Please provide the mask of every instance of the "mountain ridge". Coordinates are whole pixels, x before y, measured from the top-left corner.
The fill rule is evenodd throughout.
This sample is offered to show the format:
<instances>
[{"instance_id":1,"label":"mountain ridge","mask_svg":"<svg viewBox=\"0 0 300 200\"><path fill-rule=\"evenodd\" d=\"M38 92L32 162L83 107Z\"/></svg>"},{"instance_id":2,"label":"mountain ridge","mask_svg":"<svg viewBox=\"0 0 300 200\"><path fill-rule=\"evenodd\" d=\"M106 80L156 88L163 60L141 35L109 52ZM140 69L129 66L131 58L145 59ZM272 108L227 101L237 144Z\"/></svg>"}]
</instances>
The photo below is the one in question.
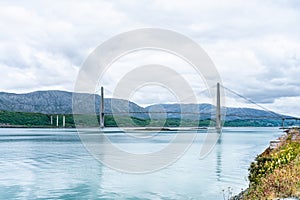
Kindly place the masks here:
<instances>
[{"instance_id":1,"label":"mountain ridge","mask_svg":"<svg viewBox=\"0 0 300 200\"><path fill-rule=\"evenodd\" d=\"M0 110L3 110L17 112L27 112L49 114L72 114L73 112L72 106L73 94L82 98L82 106L84 106L84 101L87 95L92 95L94 94L80 93L75 93L67 91L57 90L48 90L44 91L35 91L27 93L18 94L16 93L0 92ZM129 116L145 119L150 117L157 118L181 118L196 119L195 114L188 114L189 113L201 113L200 119L207 119L211 117L210 114L215 111L215 107L208 103L203 104L156 104L145 107L140 106L137 104L123 99L105 98L104 101L105 113L124 113L119 115L125 115L128 110L133 113ZM226 120L250 119L262 116L266 118L271 118L275 115L280 116L286 116L277 113L273 113L253 108L240 108L226 107ZM92 113L99 113L100 107L100 96L95 94L94 99L95 103L93 108L83 108ZM160 111L167 112L167 114L159 114ZM156 113L158 114L151 114L151 112ZM181 114L186 112L187 114Z\"/></svg>"}]
</instances>

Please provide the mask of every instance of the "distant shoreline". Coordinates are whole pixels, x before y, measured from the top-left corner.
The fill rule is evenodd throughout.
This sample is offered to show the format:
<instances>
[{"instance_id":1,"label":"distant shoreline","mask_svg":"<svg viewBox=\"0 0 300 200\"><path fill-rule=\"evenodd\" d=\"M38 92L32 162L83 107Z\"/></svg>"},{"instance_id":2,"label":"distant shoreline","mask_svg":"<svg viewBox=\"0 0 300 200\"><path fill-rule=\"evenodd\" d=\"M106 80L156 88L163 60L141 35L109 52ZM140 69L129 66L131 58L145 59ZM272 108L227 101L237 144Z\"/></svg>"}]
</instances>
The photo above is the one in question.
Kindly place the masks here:
<instances>
[{"instance_id":1,"label":"distant shoreline","mask_svg":"<svg viewBox=\"0 0 300 200\"><path fill-rule=\"evenodd\" d=\"M139 130L146 131L155 131L160 130L167 131L186 130L192 131L193 130L204 130L210 128L208 127L201 127L203 126L195 127L190 127L186 126L186 127L181 126L177 127L166 126L161 128L159 127L133 127L120 127L117 126L113 127L104 127L107 128L119 128L128 130L139 131ZM38 126L17 125L2 125L4 124L0 125L0 128L37 128L44 129L42 128L49 129L67 129L86 128L96 128L98 127L81 126L83 127L67 126L69 127L55 126L42 126L36 125ZM281 127L277 127L261 126L223 126L223 128L238 128L242 127L247 128L247 127L252 128L250 127L265 128L277 128L282 129Z\"/></svg>"},{"instance_id":2,"label":"distant shoreline","mask_svg":"<svg viewBox=\"0 0 300 200\"><path fill-rule=\"evenodd\" d=\"M99 126L99 116L88 114L50 114L34 113L18 112L6 111L0 110L0 128L64 128L87 127L95 127ZM212 119L202 119L194 120L182 118L172 118L162 119L158 118L150 119L139 118L131 116L114 116L108 115L104 117L105 121L105 127L137 127L146 128L150 126L155 127L160 127L164 124L164 128L193 127L206 127L213 126L214 120ZM279 127L283 124L280 120L274 121L259 119L237 119L233 120L225 120L223 127ZM286 123L287 126L291 124ZM62 121L65 120L65 123Z\"/></svg>"},{"instance_id":3,"label":"distant shoreline","mask_svg":"<svg viewBox=\"0 0 300 200\"><path fill-rule=\"evenodd\" d=\"M52 129L61 128L76 128L74 127L61 127L45 126L34 126L18 125L0 125L0 128L52 128L50 129L54 128Z\"/></svg>"}]
</instances>

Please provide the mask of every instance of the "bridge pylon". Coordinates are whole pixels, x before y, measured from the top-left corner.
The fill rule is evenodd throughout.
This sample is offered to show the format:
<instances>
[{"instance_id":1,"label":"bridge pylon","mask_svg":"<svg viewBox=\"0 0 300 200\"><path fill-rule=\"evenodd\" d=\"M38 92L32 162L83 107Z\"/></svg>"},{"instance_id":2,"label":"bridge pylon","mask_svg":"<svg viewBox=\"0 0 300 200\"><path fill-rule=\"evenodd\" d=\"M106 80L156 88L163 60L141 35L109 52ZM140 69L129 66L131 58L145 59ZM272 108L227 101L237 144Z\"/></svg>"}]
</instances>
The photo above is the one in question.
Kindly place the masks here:
<instances>
[{"instance_id":1,"label":"bridge pylon","mask_svg":"<svg viewBox=\"0 0 300 200\"><path fill-rule=\"evenodd\" d=\"M100 119L100 128L104 128L105 124L104 123L104 91L103 87L101 87L101 91L100 102L100 117L99 115Z\"/></svg>"},{"instance_id":2,"label":"bridge pylon","mask_svg":"<svg viewBox=\"0 0 300 200\"><path fill-rule=\"evenodd\" d=\"M217 87L216 100L216 127L217 131L220 131L221 129L221 110L220 99L221 101L220 96L220 83L217 83Z\"/></svg>"}]
</instances>

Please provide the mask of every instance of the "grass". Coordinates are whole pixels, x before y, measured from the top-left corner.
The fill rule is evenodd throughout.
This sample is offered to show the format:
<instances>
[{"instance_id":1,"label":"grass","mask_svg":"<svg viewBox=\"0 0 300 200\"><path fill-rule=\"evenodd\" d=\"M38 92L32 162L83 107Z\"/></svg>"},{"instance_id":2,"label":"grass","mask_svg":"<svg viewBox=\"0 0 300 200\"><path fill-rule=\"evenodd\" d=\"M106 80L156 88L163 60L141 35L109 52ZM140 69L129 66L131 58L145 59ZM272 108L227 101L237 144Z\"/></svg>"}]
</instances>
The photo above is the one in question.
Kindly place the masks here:
<instances>
[{"instance_id":1,"label":"grass","mask_svg":"<svg viewBox=\"0 0 300 200\"><path fill-rule=\"evenodd\" d=\"M300 197L300 143L296 140L292 140L292 135L289 135L286 139L283 145L279 148L271 151L267 150L256 158L255 162L252 163L249 170L250 171L249 176L250 185L248 189L243 198L244 200L251 199L270 199L292 197Z\"/></svg>"}]
</instances>

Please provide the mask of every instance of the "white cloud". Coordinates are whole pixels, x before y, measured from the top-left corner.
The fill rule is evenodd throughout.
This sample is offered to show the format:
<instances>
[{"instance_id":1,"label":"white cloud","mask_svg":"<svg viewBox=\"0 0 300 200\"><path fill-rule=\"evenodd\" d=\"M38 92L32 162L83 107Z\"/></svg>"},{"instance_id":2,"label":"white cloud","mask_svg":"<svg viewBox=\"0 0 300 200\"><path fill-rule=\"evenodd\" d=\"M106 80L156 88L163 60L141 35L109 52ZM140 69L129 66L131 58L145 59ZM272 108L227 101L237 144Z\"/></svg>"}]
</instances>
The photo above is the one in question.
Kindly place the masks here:
<instances>
[{"instance_id":1,"label":"white cloud","mask_svg":"<svg viewBox=\"0 0 300 200\"><path fill-rule=\"evenodd\" d=\"M296 97L281 97L276 99L274 103L275 104L270 105L270 108L275 111L279 112L283 114L299 117L300 117L300 107L299 103L300 101L300 97L298 96Z\"/></svg>"},{"instance_id":2,"label":"white cloud","mask_svg":"<svg viewBox=\"0 0 300 200\"><path fill-rule=\"evenodd\" d=\"M300 18L300 6L298 1L244 1L240 0L224 1L201 1L193 0L187 1L179 0L173 1L157 0L153 1L139 0L117 1L92 1L0 1L0 59L1 81L0 90L11 92L24 92L36 90L57 89L72 90L76 75L81 65L89 54L95 47L116 34L136 28L147 27L157 27L171 29L187 35L204 47L215 63L226 86L258 102L262 103L281 112L293 114L292 106L298 109L296 103L300 95L300 81L299 77L300 67L300 43L299 39L300 29L298 25ZM109 88L113 88L112 82L116 82L118 78L122 76L122 71L116 71L107 76L104 83ZM190 70L181 70L183 76L196 86L197 78ZM168 55L160 56L168 64L179 62L169 60ZM144 56L146 62L150 62L154 60L155 55ZM125 59L122 64L126 66L130 65L131 61ZM161 95L159 101L167 101L167 96ZM138 96L134 97L142 102L144 98Z\"/></svg>"}]
</instances>

